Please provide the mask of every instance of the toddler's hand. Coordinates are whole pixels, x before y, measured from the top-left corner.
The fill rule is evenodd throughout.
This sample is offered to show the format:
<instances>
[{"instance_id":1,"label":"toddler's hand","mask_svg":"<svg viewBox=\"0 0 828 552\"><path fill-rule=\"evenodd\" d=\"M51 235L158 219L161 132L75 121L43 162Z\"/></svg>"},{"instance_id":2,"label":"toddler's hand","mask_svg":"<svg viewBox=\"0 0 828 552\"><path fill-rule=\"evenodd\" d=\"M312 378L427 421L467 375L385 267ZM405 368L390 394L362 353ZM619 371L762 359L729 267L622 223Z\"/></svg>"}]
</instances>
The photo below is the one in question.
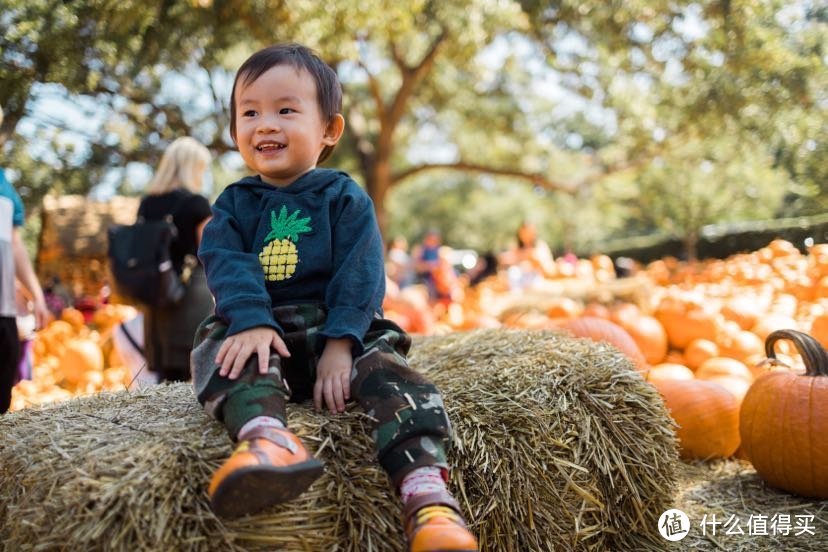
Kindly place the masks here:
<instances>
[{"instance_id":1,"label":"toddler's hand","mask_svg":"<svg viewBox=\"0 0 828 552\"><path fill-rule=\"evenodd\" d=\"M233 380L239 377L245 364L253 353L258 353L258 373L263 374L267 373L270 351L272 347L281 357L290 357L289 351L281 338L273 328L267 327L255 327L226 338L222 344L214 362L221 365L219 374Z\"/></svg>"},{"instance_id":2,"label":"toddler's hand","mask_svg":"<svg viewBox=\"0 0 828 552\"><path fill-rule=\"evenodd\" d=\"M317 411L322 410L322 399L332 414L345 411L345 403L350 397L350 381L353 359L351 353L351 339L332 339L328 338L322 355L318 361L316 381L314 387L314 401Z\"/></svg>"}]
</instances>

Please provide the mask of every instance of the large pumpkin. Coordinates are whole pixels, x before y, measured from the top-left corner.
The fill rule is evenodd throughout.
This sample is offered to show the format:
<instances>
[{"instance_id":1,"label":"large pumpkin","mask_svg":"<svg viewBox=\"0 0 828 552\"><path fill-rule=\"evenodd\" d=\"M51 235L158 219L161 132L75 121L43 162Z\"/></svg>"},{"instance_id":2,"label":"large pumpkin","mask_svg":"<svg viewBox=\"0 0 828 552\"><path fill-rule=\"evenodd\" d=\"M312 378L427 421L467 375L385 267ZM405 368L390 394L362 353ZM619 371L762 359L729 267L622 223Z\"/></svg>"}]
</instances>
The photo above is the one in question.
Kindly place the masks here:
<instances>
[{"instance_id":1,"label":"large pumpkin","mask_svg":"<svg viewBox=\"0 0 828 552\"><path fill-rule=\"evenodd\" d=\"M815 339L804 333L793 330L779 330L770 334L765 343L766 356L771 359L775 358L775 343L780 340L791 340L802 356L806 367L805 375L784 371L768 372L757 379L744 398L740 418L740 430L744 451L758 473L769 485L803 496L828 499L828 447L825 440L828 432L828 353Z\"/></svg>"},{"instance_id":2,"label":"large pumpkin","mask_svg":"<svg viewBox=\"0 0 828 552\"><path fill-rule=\"evenodd\" d=\"M667 379L652 382L663 398L666 406L678 426L676 432L680 445L680 457L688 459L725 458L733 455L739 446L739 405L737 399L727 390L717 383L699 380L678 380Z\"/></svg>"}]
</instances>

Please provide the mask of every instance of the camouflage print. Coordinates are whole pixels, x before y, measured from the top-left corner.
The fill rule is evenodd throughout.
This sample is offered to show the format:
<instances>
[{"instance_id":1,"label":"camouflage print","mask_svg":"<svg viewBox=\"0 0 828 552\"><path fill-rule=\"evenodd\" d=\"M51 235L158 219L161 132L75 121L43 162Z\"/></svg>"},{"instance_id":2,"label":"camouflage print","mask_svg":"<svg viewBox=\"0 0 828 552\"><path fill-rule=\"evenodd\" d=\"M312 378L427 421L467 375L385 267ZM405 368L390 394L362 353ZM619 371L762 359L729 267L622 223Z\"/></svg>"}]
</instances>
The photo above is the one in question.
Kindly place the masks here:
<instances>
[{"instance_id":1,"label":"camouflage print","mask_svg":"<svg viewBox=\"0 0 828 552\"><path fill-rule=\"evenodd\" d=\"M364 339L365 352L355 360L351 381L351 395L375 421L372 433L379 461L396 486L409 471L422 466L435 466L447 469L445 448L450 439L451 429L439 390L419 373L409 368L405 357L411 345L410 337L391 321L376 319L372 323Z\"/></svg>"},{"instance_id":2,"label":"camouflage print","mask_svg":"<svg viewBox=\"0 0 828 552\"><path fill-rule=\"evenodd\" d=\"M384 319L374 319L365 337L363 354L354 360L351 378L351 395L374 420L372 432L379 461L396 486L410 470L423 466L447 467L445 449L450 439L451 429L439 391L420 374L407 366L406 356L411 344L410 337L394 323ZM318 333L325 321L325 311L316 304L276 307L272 313L284 331L283 339L291 354L286 360L271 354L268 375L258 375L256 357L249 360L240 378L232 381L218 375L218 367L213 361L225 336L226 325L214 316L204 321L197 332L192 358L193 383L199 401L211 416L223 422L234 439L245 422L259 415L276 417L286 423L285 401L301 402L312 398L317 364L325 340Z\"/></svg>"},{"instance_id":3,"label":"camouflage print","mask_svg":"<svg viewBox=\"0 0 828 552\"><path fill-rule=\"evenodd\" d=\"M268 373L263 375L258 373L258 358L255 354L248 360L237 380L231 380L219 375L219 366L214 361L226 334L227 326L222 320L213 315L204 320L196 332L193 350L191 354L191 365L192 379L197 398L211 417L223 422L234 440L243 424L257 416L268 416L277 418L286 424L285 403L290 395L281 375L280 357L276 354L271 354L268 366Z\"/></svg>"}]
</instances>

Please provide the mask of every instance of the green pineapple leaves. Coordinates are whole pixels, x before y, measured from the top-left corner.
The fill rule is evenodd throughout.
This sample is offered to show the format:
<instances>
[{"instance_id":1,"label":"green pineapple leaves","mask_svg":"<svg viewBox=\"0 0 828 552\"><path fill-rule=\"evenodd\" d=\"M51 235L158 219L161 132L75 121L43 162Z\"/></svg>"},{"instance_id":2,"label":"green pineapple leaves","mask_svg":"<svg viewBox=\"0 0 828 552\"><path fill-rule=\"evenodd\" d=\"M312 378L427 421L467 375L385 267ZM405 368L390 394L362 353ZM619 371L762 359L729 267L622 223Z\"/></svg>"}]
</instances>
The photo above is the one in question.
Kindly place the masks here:
<instances>
[{"instance_id":1,"label":"green pineapple leaves","mask_svg":"<svg viewBox=\"0 0 828 552\"><path fill-rule=\"evenodd\" d=\"M283 205L277 218L275 211L271 210L271 230L265 238L265 242L287 238L295 243L298 242L299 234L309 232L313 229L307 224L311 221L310 217L298 218L301 210L298 209L288 216L286 206Z\"/></svg>"}]
</instances>

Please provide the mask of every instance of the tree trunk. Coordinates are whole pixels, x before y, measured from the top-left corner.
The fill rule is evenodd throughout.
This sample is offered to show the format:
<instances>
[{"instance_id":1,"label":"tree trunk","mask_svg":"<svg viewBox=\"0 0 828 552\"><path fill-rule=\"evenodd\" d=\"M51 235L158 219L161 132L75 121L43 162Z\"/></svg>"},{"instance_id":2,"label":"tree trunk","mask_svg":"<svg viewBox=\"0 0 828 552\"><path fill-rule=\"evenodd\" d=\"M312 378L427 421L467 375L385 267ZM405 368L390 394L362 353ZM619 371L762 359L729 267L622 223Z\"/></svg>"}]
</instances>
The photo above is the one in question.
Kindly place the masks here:
<instances>
[{"instance_id":1,"label":"tree trunk","mask_svg":"<svg viewBox=\"0 0 828 552\"><path fill-rule=\"evenodd\" d=\"M367 178L366 189L373 201L377 219L381 233L385 236L387 225L385 203L386 195L391 186L391 173L390 160L387 158L379 158L379 155L374 161L372 169Z\"/></svg>"},{"instance_id":2,"label":"tree trunk","mask_svg":"<svg viewBox=\"0 0 828 552\"><path fill-rule=\"evenodd\" d=\"M695 262L698 258L698 232L694 231L689 231L685 236L684 240L685 252L687 256L687 260L690 262Z\"/></svg>"}]
</instances>

